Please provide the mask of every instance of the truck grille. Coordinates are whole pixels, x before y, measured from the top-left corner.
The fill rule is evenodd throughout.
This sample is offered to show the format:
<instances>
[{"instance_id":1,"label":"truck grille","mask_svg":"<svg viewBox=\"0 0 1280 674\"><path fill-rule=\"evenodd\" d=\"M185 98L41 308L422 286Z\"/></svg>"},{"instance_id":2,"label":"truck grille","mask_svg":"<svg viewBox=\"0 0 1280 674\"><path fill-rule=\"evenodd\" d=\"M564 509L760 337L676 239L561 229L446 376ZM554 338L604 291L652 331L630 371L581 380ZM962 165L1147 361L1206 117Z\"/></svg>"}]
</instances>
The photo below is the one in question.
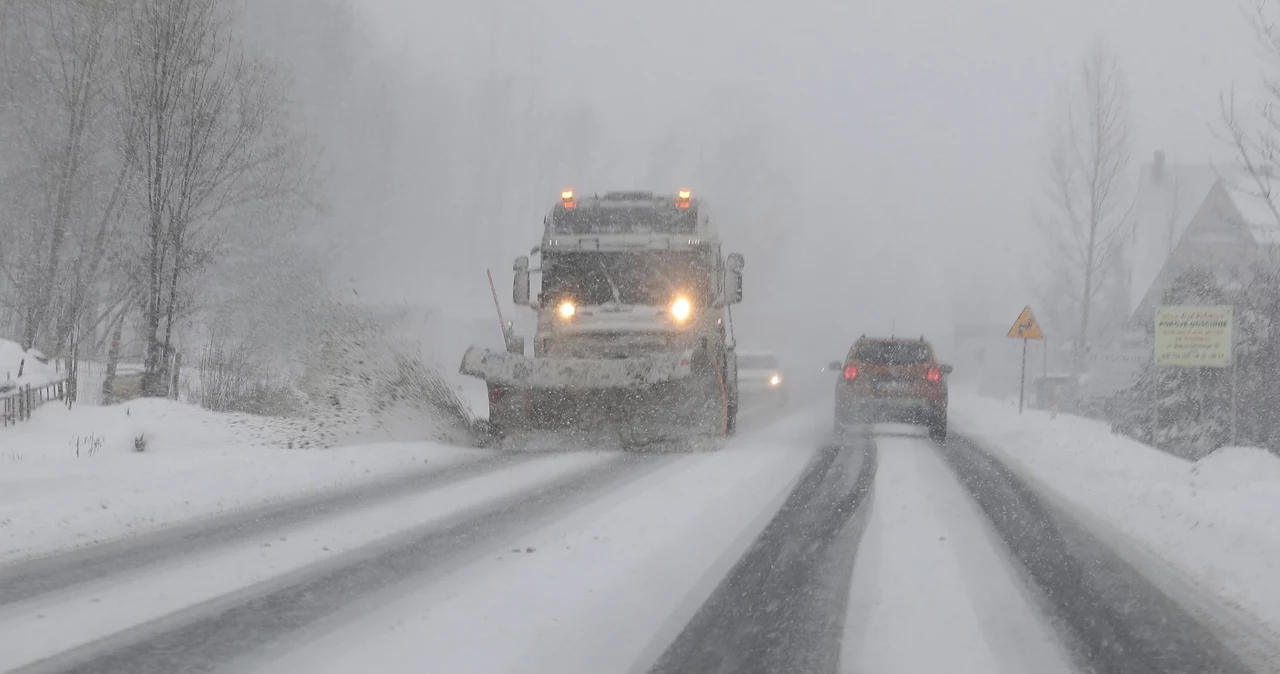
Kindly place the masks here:
<instances>
[{"instance_id":1,"label":"truck grille","mask_svg":"<svg viewBox=\"0 0 1280 674\"><path fill-rule=\"evenodd\" d=\"M676 341L671 333L651 333L619 332L617 333L595 333L576 335L572 337L548 340L547 355L571 358L594 358L621 359L654 352L671 351L676 345Z\"/></svg>"}]
</instances>

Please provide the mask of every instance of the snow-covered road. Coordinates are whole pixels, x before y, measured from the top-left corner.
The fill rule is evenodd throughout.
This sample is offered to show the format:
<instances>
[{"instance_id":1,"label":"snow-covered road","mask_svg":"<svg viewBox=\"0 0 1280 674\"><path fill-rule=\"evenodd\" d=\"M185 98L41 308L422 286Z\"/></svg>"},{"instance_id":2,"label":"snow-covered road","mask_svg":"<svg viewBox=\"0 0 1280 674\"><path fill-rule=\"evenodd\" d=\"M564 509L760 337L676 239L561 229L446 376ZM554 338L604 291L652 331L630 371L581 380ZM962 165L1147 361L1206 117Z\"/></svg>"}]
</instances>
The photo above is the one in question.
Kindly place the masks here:
<instances>
[{"instance_id":1,"label":"snow-covered road","mask_svg":"<svg viewBox=\"0 0 1280 674\"><path fill-rule=\"evenodd\" d=\"M1008 559L1004 545L941 457L937 446L923 438L883 435L877 442L879 458L874 511L859 550L850 600L843 660L848 672L895 672L903 674L942 672L1036 672L1044 674L1067 674L1071 669L1066 653L1033 597L1025 590L1018 571Z\"/></svg>"},{"instance_id":2,"label":"snow-covered road","mask_svg":"<svg viewBox=\"0 0 1280 674\"><path fill-rule=\"evenodd\" d=\"M468 455L429 470L335 494L320 494L41 559L0 566L0 671L59 672L627 672L1138 672L1246 672L1221 643L1076 522L1054 510L988 455L957 436L942 447L897 426L834 441L826 414L807 411L754 422L717 452L652 455L612 451L508 452Z\"/></svg>"}]
</instances>

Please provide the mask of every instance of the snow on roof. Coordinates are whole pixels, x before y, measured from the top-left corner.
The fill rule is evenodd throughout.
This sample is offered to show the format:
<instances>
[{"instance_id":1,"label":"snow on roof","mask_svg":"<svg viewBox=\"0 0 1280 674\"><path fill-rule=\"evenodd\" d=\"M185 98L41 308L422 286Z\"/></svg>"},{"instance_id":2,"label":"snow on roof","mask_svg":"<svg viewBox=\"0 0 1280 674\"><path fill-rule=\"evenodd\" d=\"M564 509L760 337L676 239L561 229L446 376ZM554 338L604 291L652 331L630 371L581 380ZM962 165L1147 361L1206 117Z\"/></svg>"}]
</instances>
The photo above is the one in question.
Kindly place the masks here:
<instances>
[{"instance_id":1,"label":"snow on roof","mask_svg":"<svg viewBox=\"0 0 1280 674\"><path fill-rule=\"evenodd\" d=\"M1233 202L1253 236L1259 243L1272 246L1280 245L1280 219L1271 202L1279 202L1274 205L1280 208L1280 184L1273 183L1274 178L1263 178L1272 194L1270 201L1253 178L1240 169L1229 169L1222 172Z\"/></svg>"},{"instance_id":2,"label":"snow on roof","mask_svg":"<svg viewBox=\"0 0 1280 674\"><path fill-rule=\"evenodd\" d=\"M1206 200L1210 192L1219 179L1219 175L1213 166L1171 164L1150 162L1142 165L1140 175L1131 248L1131 312L1136 310L1164 266L1170 254Z\"/></svg>"},{"instance_id":3,"label":"snow on roof","mask_svg":"<svg viewBox=\"0 0 1280 674\"><path fill-rule=\"evenodd\" d=\"M55 380L59 377L54 363L41 363L39 359L44 356L37 350L24 351L16 342L0 339L0 384L9 383L14 385L21 384L30 384L34 386L40 386ZM19 378L18 373L21 368L23 375Z\"/></svg>"}]
</instances>

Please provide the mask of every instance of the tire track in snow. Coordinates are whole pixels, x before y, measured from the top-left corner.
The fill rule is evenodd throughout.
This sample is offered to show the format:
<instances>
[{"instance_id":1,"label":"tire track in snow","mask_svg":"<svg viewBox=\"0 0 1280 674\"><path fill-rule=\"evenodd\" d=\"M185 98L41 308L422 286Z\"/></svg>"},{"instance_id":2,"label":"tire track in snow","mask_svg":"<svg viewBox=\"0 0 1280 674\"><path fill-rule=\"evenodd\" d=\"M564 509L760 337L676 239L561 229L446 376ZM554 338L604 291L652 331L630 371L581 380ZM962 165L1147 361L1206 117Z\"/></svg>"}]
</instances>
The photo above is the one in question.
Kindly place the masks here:
<instances>
[{"instance_id":1,"label":"tire track in snow","mask_svg":"<svg viewBox=\"0 0 1280 674\"><path fill-rule=\"evenodd\" d=\"M1055 510L1006 467L964 439L953 435L942 452L958 477L973 496L1034 583L1038 586L1060 623L1062 633L1084 670L1096 674L1120 674L1158 672L1173 674L1241 674L1251 671L1207 630L1140 573L1063 512Z\"/></svg>"},{"instance_id":2,"label":"tire track in snow","mask_svg":"<svg viewBox=\"0 0 1280 674\"><path fill-rule=\"evenodd\" d=\"M409 494L437 488L473 477L498 471L535 459L538 455L510 452L495 453L431 468L338 490L330 490L197 520L102 544L0 567L0 607L56 592L125 572L131 572L181 556L197 554L243 539L295 527L361 507L396 499Z\"/></svg>"},{"instance_id":3,"label":"tire track in snow","mask_svg":"<svg viewBox=\"0 0 1280 674\"><path fill-rule=\"evenodd\" d=\"M22 672L165 673L211 671L284 636L328 616L361 597L412 579L420 574L447 571L488 550L487 545L548 520L591 500L603 492L683 458L678 455L656 456L621 454L603 465L542 483L537 489L495 499L482 508L460 514L333 560L196 606L18 670Z\"/></svg>"},{"instance_id":4,"label":"tire track in snow","mask_svg":"<svg viewBox=\"0 0 1280 674\"><path fill-rule=\"evenodd\" d=\"M842 671L872 674L925 674L933 672L1035 672L1039 674L1068 674L1076 668L1021 571L983 512L946 463L937 444L916 433L893 432L886 428L876 437L879 458L873 512L858 550L852 578L840 664Z\"/></svg>"},{"instance_id":5,"label":"tire track in snow","mask_svg":"<svg viewBox=\"0 0 1280 674\"><path fill-rule=\"evenodd\" d=\"M838 664L844 615L855 552L865 523L863 504L876 475L876 449L869 437L861 437L843 445L829 444L822 449L774 518L651 669L652 674L730 672L834 671Z\"/></svg>"}]
</instances>

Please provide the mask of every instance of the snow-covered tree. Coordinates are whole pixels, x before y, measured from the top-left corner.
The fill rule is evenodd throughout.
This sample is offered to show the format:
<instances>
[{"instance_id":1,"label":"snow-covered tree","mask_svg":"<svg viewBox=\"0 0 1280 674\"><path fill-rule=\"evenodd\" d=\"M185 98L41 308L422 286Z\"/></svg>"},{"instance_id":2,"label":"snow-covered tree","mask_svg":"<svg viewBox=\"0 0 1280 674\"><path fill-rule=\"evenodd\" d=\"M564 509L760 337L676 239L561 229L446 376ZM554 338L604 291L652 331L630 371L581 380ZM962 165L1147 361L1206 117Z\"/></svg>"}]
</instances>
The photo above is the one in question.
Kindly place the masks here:
<instances>
[{"instance_id":1,"label":"snow-covered tree","mask_svg":"<svg viewBox=\"0 0 1280 674\"><path fill-rule=\"evenodd\" d=\"M138 166L146 223L142 236L144 252L139 269L145 291L143 309L146 350L146 389L149 395L165 394L169 360L178 323L192 308L193 279L212 263L224 229L232 225L224 218L234 210L295 196L306 181L303 139L289 123L286 83L271 65L235 41L233 15L217 0L138 0L130 8L124 63L122 118L129 156Z\"/></svg>"},{"instance_id":2,"label":"snow-covered tree","mask_svg":"<svg viewBox=\"0 0 1280 674\"><path fill-rule=\"evenodd\" d=\"M1121 418L1115 419L1115 428L1144 442L1152 443L1151 428L1153 422L1158 424L1155 445L1167 451L1192 458L1198 458L1229 442L1231 429L1232 373L1231 368L1155 368L1150 364L1143 369L1133 385L1119 396L1120 400L1112 402ZM1162 305L1211 305L1232 304L1231 299L1211 271L1193 267L1179 275L1161 297ZM1152 393L1153 373L1159 395ZM1156 404L1155 419L1152 414L1152 404Z\"/></svg>"},{"instance_id":3,"label":"snow-covered tree","mask_svg":"<svg viewBox=\"0 0 1280 674\"><path fill-rule=\"evenodd\" d=\"M15 0L6 8L8 38L0 52L4 65L0 94L11 122L21 133L9 137L9 155L16 158L7 179L10 213L21 213L23 222L0 220L0 237L6 241L0 252L0 265L13 284L8 298L19 319L15 332L25 347L37 346L54 356L62 353L77 326L94 331L125 303L99 286L115 268L110 263L129 199L128 187L135 168L118 150L120 130L113 106L118 93L118 60L124 3L114 0Z\"/></svg>"}]
</instances>

